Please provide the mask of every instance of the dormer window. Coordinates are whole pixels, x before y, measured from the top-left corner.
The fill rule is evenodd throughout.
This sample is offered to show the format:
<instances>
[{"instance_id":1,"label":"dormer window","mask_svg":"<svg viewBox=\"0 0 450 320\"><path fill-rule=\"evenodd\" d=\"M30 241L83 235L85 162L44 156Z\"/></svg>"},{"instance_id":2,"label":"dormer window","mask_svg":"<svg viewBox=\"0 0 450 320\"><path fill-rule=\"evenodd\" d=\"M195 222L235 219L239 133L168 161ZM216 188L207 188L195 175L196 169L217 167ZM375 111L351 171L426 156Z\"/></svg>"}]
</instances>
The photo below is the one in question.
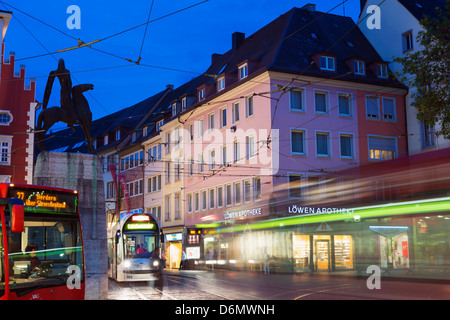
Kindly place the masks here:
<instances>
[{"instance_id":1,"label":"dormer window","mask_svg":"<svg viewBox=\"0 0 450 320\"><path fill-rule=\"evenodd\" d=\"M161 131L161 128L164 123L164 120L161 120L157 122L156 127L157 131Z\"/></svg>"},{"instance_id":2,"label":"dormer window","mask_svg":"<svg viewBox=\"0 0 450 320\"><path fill-rule=\"evenodd\" d=\"M108 135L107 133L104 137L104 145L107 145L108 143Z\"/></svg>"},{"instance_id":3,"label":"dormer window","mask_svg":"<svg viewBox=\"0 0 450 320\"><path fill-rule=\"evenodd\" d=\"M199 100L203 100L205 97L205 88L204 88L200 90L199 90L198 94L198 98Z\"/></svg>"},{"instance_id":4,"label":"dormer window","mask_svg":"<svg viewBox=\"0 0 450 320\"><path fill-rule=\"evenodd\" d=\"M358 60L354 60L354 74L362 75L366 74L365 73L364 61Z\"/></svg>"},{"instance_id":5,"label":"dormer window","mask_svg":"<svg viewBox=\"0 0 450 320\"><path fill-rule=\"evenodd\" d=\"M378 64L377 69L377 76L380 78L387 78L387 65L383 64Z\"/></svg>"},{"instance_id":6,"label":"dormer window","mask_svg":"<svg viewBox=\"0 0 450 320\"><path fill-rule=\"evenodd\" d=\"M245 64L239 67L239 79L243 79L247 77L248 75L248 65L246 62Z\"/></svg>"},{"instance_id":7,"label":"dormer window","mask_svg":"<svg viewBox=\"0 0 450 320\"><path fill-rule=\"evenodd\" d=\"M220 91L224 89L225 87L225 77L220 77L217 82L217 90Z\"/></svg>"},{"instance_id":8,"label":"dormer window","mask_svg":"<svg viewBox=\"0 0 450 320\"><path fill-rule=\"evenodd\" d=\"M177 113L177 103L175 102L173 103L172 104L172 116L175 116Z\"/></svg>"},{"instance_id":9,"label":"dormer window","mask_svg":"<svg viewBox=\"0 0 450 320\"><path fill-rule=\"evenodd\" d=\"M182 111L186 110L187 106L187 98L185 97L183 98L182 99Z\"/></svg>"},{"instance_id":10,"label":"dormer window","mask_svg":"<svg viewBox=\"0 0 450 320\"><path fill-rule=\"evenodd\" d=\"M148 134L148 128L146 125L143 129L143 136L147 136Z\"/></svg>"},{"instance_id":11,"label":"dormer window","mask_svg":"<svg viewBox=\"0 0 450 320\"><path fill-rule=\"evenodd\" d=\"M136 141L137 135L136 131L135 133L134 131L132 134L132 142Z\"/></svg>"},{"instance_id":12,"label":"dormer window","mask_svg":"<svg viewBox=\"0 0 450 320\"><path fill-rule=\"evenodd\" d=\"M117 131L116 129L115 135L116 141L120 140L121 136L120 135L120 129L118 129Z\"/></svg>"},{"instance_id":13,"label":"dormer window","mask_svg":"<svg viewBox=\"0 0 450 320\"><path fill-rule=\"evenodd\" d=\"M335 58L330 56L320 56L320 69L322 70L335 71Z\"/></svg>"}]
</instances>

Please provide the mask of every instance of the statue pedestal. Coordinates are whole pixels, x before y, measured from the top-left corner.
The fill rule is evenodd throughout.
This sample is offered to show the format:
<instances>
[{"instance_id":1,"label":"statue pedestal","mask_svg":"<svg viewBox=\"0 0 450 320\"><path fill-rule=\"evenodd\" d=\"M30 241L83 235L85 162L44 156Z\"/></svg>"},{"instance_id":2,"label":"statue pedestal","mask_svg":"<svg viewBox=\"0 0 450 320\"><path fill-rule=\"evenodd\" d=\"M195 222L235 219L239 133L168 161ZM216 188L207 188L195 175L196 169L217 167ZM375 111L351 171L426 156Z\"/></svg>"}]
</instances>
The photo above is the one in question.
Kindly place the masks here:
<instances>
[{"instance_id":1,"label":"statue pedestal","mask_svg":"<svg viewBox=\"0 0 450 320\"><path fill-rule=\"evenodd\" d=\"M85 296L85 300L106 300L108 295L107 260L107 245L106 218L104 188L102 172L102 163L98 157L90 154L44 152L39 154L34 171L34 178L33 183L37 185L59 187L69 189L77 190L79 194L79 207L83 237L85 260L85 287L86 291Z\"/></svg>"}]
</instances>

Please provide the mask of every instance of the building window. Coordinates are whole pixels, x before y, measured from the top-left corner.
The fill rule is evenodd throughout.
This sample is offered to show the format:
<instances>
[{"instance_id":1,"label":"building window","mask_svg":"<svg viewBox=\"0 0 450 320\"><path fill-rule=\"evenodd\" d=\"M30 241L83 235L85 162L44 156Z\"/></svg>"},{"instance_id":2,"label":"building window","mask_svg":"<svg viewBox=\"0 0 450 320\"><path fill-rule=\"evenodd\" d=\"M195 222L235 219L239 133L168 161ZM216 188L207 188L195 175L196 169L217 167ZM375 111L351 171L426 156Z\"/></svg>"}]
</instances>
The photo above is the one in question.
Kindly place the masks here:
<instances>
[{"instance_id":1,"label":"building window","mask_svg":"<svg viewBox=\"0 0 450 320\"><path fill-rule=\"evenodd\" d=\"M209 192L209 209L214 209L215 207L215 191L214 189L210 189Z\"/></svg>"},{"instance_id":2,"label":"building window","mask_svg":"<svg viewBox=\"0 0 450 320\"><path fill-rule=\"evenodd\" d=\"M300 90L291 90L290 93L290 110L293 111L299 111L303 112L305 111L304 104L304 91Z\"/></svg>"},{"instance_id":3,"label":"building window","mask_svg":"<svg viewBox=\"0 0 450 320\"><path fill-rule=\"evenodd\" d=\"M161 190L161 175L155 175L157 176L149 177L147 180L147 192L149 193L159 191Z\"/></svg>"},{"instance_id":4,"label":"building window","mask_svg":"<svg viewBox=\"0 0 450 320\"><path fill-rule=\"evenodd\" d=\"M225 200L226 206L231 206L232 204L232 185L226 185L225 188Z\"/></svg>"},{"instance_id":5,"label":"building window","mask_svg":"<svg viewBox=\"0 0 450 320\"><path fill-rule=\"evenodd\" d=\"M249 180L245 180L244 183L244 202L250 202L251 200L251 181Z\"/></svg>"},{"instance_id":6,"label":"building window","mask_svg":"<svg viewBox=\"0 0 450 320\"><path fill-rule=\"evenodd\" d=\"M425 124L425 122L424 121L420 121L420 125L421 143L422 148L427 148L434 147L435 145L435 138L436 136L434 130L434 126Z\"/></svg>"},{"instance_id":7,"label":"building window","mask_svg":"<svg viewBox=\"0 0 450 320\"><path fill-rule=\"evenodd\" d=\"M221 186L217 188L217 206L218 208L223 207L223 186L222 188Z\"/></svg>"},{"instance_id":8,"label":"building window","mask_svg":"<svg viewBox=\"0 0 450 320\"><path fill-rule=\"evenodd\" d=\"M12 121L12 114L8 111L0 111L0 125L5 125L5 126L9 125Z\"/></svg>"},{"instance_id":9,"label":"building window","mask_svg":"<svg viewBox=\"0 0 450 320\"><path fill-rule=\"evenodd\" d=\"M237 163L240 159L240 142L238 141L234 141L233 146L233 163Z\"/></svg>"},{"instance_id":10,"label":"building window","mask_svg":"<svg viewBox=\"0 0 450 320\"><path fill-rule=\"evenodd\" d=\"M354 73L359 75L363 75L365 74L364 61L356 60L354 62Z\"/></svg>"},{"instance_id":11,"label":"building window","mask_svg":"<svg viewBox=\"0 0 450 320\"><path fill-rule=\"evenodd\" d=\"M203 154L200 154L199 157L198 167L198 171L199 173L203 173L204 171L204 159Z\"/></svg>"},{"instance_id":12,"label":"building window","mask_svg":"<svg viewBox=\"0 0 450 320\"><path fill-rule=\"evenodd\" d=\"M304 142L305 136L305 132L303 131L295 130L291 130L291 152L292 154L303 155L305 154Z\"/></svg>"},{"instance_id":13,"label":"building window","mask_svg":"<svg viewBox=\"0 0 450 320\"><path fill-rule=\"evenodd\" d=\"M204 210L208 209L207 208L207 191L205 190L201 192L201 199L202 205L201 209Z\"/></svg>"},{"instance_id":14,"label":"building window","mask_svg":"<svg viewBox=\"0 0 450 320\"><path fill-rule=\"evenodd\" d=\"M220 128L226 127L227 123L227 110L228 109L224 108L220 110Z\"/></svg>"},{"instance_id":15,"label":"building window","mask_svg":"<svg viewBox=\"0 0 450 320\"><path fill-rule=\"evenodd\" d=\"M226 167L227 165L227 146L225 145L221 147L221 156L220 160L221 160L219 165L221 166L219 167Z\"/></svg>"},{"instance_id":16,"label":"building window","mask_svg":"<svg viewBox=\"0 0 450 320\"><path fill-rule=\"evenodd\" d=\"M188 194L187 197L187 212L190 213L193 211L193 199L192 194Z\"/></svg>"},{"instance_id":17,"label":"building window","mask_svg":"<svg viewBox=\"0 0 450 320\"><path fill-rule=\"evenodd\" d=\"M246 117L249 117L254 115L254 105L253 94L252 96L246 97L245 102L246 100Z\"/></svg>"},{"instance_id":18,"label":"building window","mask_svg":"<svg viewBox=\"0 0 450 320\"><path fill-rule=\"evenodd\" d=\"M162 120L158 121L156 126L157 130L157 131L161 131L161 126L165 123L163 122L165 121Z\"/></svg>"},{"instance_id":19,"label":"building window","mask_svg":"<svg viewBox=\"0 0 450 320\"><path fill-rule=\"evenodd\" d=\"M212 113L208 115L208 128L209 130L213 130L215 128L215 124L214 122L215 120L214 113Z\"/></svg>"},{"instance_id":20,"label":"building window","mask_svg":"<svg viewBox=\"0 0 450 320\"><path fill-rule=\"evenodd\" d=\"M396 138L378 137L369 136L368 140L369 146L368 145L369 151L369 160L388 160L392 159L396 157L397 143Z\"/></svg>"},{"instance_id":21,"label":"building window","mask_svg":"<svg viewBox=\"0 0 450 320\"><path fill-rule=\"evenodd\" d=\"M107 145L108 143L108 135L107 133L104 137L104 145Z\"/></svg>"},{"instance_id":22,"label":"building window","mask_svg":"<svg viewBox=\"0 0 450 320\"><path fill-rule=\"evenodd\" d=\"M378 64L377 68L378 72L378 77L383 78L387 78L387 69L388 71L387 65L383 64Z\"/></svg>"},{"instance_id":23,"label":"building window","mask_svg":"<svg viewBox=\"0 0 450 320\"><path fill-rule=\"evenodd\" d=\"M180 160L177 160L174 165L174 181L179 181L181 178L181 165L179 161Z\"/></svg>"},{"instance_id":24,"label":"building window","mask_svg":"<svg viewBox=\"0 0 450 320\"><path fill-rule=\"evenodd\" d=\"M351 116L350 107L350 94L345 94L339 93L341 94L338 94L339 115L342 116Z\"/></svg>"},{"instance_id":25,"label":"building window","mask_svg":"<svg viewBox=\"0 0 450 320\"><path fill-rule=\"evenodd\" d=\"M371 96L367 96L366 99L366 117L369 119L378 119L380 118L380 114L379 99L378 97Z\"/></svg>"},{"instance_id":26,"label":"building window","mask_svg":"<svg viewBox=\"0 0 450 320\"><path fill-rule=\"evenodd\" d=\"M187 98L185 97L183 98L182 99L182 111L186 110L187 106Z\"/></svg>"},{"instance_id":27,"label":"building window","mask_svg":"<svg viewBox=\"0 0 450 320\"><path fill-rule=\"evenodd\" d=\"M198 193L194 193L194 211L197 212L199 211L200 201L199 197L200 197L199 193L197 192Z\"/></svg>"},{"instance_id":28,"label":"building window","mask_svg":"<svg viewBox=\"0 0 450 320\"><path fill-rule=\"evenodd\" d=\"M254 178L253 179L253 193L254 201L258 201L262 199L261 186L261 179L260 177L256 177Z\"/></svg>"},{"instance_id":29,"label":"building window","mask_svg":"<svg viewBox=\"0 0 450 320\"><path fill-rule=\"evenodd\" d=\"M394 121L396 120L396 116L395 99L389 98L384 98L382 99L383 107L382 106L383 114L383 119L386 120L390 121Z\"/></svg>"},{"instance_id":30,"label":"building window","mask_svg":"<svg viewBox=\"0 0 450 320\"><path fill-rule=\"evenodd\" d=\"M116 141L120 140L120 135L121 137L120 133L120 129L118 130L116 130L115 135L115 139Z\"/></svg>"},{"instance_id":31,"label":"building window","mask_svg":"<svg viewBox=\"0 0 450 320\"><path fill-rule=\"evenodd\" d=\"M181 219L181 195L180 193L176 193L174 197L175 213L175 219Z\"/></svg>"},{"instance_id":32,"label":"building window","mask_svg":"<svg viewBox=\"0 0 450 320\"><path fill-rule=\"evenodd\" d=\"M165 221L170 221L170 195L166 196L165 197Z\"/></svg>"},{"instance_id":33,"label":"building window","mask_svg":"<svg viewBox=\"0 0 450 320\"><path fill-rule=\"evenodd\" d=\"M316 91L315 94L315 112L318 113L327 113L328 111L327 102L327 98L328 94L326 92L322 92Z\"/></svg>"},{"instance_id":34,"label":"building window","mask_svg":"<svg viewBox=\"0 0 450 320\"><path fill-rule=\"evenodd\" d=\"M166 173L165 177L166 179L165 183L167 184L170 183L170 179L171 175L170 173L171 167L170 162L167 162L166 164L166 168L165 168L166 170L165 175Z\"/></svg>"},{"instance_id":35,"label":"building window","mask_svg":"<svg viewBox=\"0 0 450 320\"><path fill-rule=\"evenodd\" d=\"M234 182L234 203L236 204L240 204L241 202L241 184L240 182L236 182L235 184Z\"/></svg>"},{"instance_id":36,"label":"building window","mask_svg":"<svg viewBox=\"0 0 450 320\"><path fill-rule=\"evenodd\" d=\"M233 123L238 122L240 118L239 109L239 102L232 104L232 121Z\"/></svg>"},{"instance_id":37,"label":"building window","mask_svg":"<svg viewBox=\"0 0 450 320\"><path fill-rule=\"evenodd\" d=\"M341 134L340 137L340 154L342 158L352 158L354 157L353 150L353 135L349 134Z\"/></svg>"},{"instance_id":38,"label":"building window","mask_svg":"<svg viewBox=\"0 0 450 320\"><path fill-rule=\"evenodd\" d=\"M245 64L239 67L239 78L242 79L246 78L248 75L248 66L249 65Z\"/></svg>"},{"instance_id":39,"label":"building window","mask_svg":"<svg viewBox=\"0 0 450 320\"><path fill-rule=\"evenodd\" d=\"M215 170L215 149L214 149L210 151L209 164L209 170Z\"/></svg>"},{"instance_id":40,"label":"building window","mask_svg":"<svg viewBox=\"0 0 450 320\"><path fill-rule=\"evenodd\" d=\"M204 123L203 119L200 119L197 121L198 131L197 137L199 138L203 136L204 132Z\"/></svg>"},{"instance_id":41,"label":"building window","mask_svg":"<svg viewBox=\"0 0 450 320\"><path fill-rule=\"evenodd\" d=\"M248 160L254 157L255 157L255 137L251 136L247 136L249 137L246 137L246 159Z\"/></svg>"},{"instance_id":42,"label":"building window","mask_svg":"<svg viewBox=\"0 0 450 320\"><path fill-rule=\"evenodd\" d=\"M191 158L190 157L189 162L188 175L191 176L193 176L194 170L194 160L195 159Z\"/></svg>"},{"instance_id":43,"label":"building window","mask_svg":"<svg viewBox=\"0 0 450 320\"><path fill-rule=\"evenodd\" d=\"M189 124L188 126L189 138L191 142L194 138L194 133L193 124Z\"/></svg>"},{"instance_id":44,"label":"building window","mask_svg":"<svg viewBox=\"0 0 450 320\"><path fill-rule=\"evenodd\" d=\"M316 152L317 156L325 157L329 157L330 156L329 139L329 133L325 132L317 132L316 135Z\"/></svg>"},{"instance_id":45,"label":"building window","mask_svg":"<svg viewBox=\"0 0 450 320\"><path fill-rule=\"evenodd\" d=\"M220 91L224 89L225 87L225 79L226 78L222 77L218 79L217 84L217 90Z\"/></svg>"},{"instance_id":46,"label":"building window","mask_svg":"<svg viewBox=\"0 0 450 320\"><path fill-rule=\"evenodd\" d=\"M148 128L146 125L143 129L143 136L147 136L148 134Z\"/></svg>"},{"instance_id":47,"label":"building window","mask_svg":"<svg viewBox=\"0 0 450 320\"><path fill-rule=\"evenodd\" d=\"M198 96L199 100L201 100L205 98L205 90L204 88L200 90L199 91Z\"/></svg>"},{"instance_id":48,"label":"building window","mask_svg":"<svg viewBox=\"0 0 450 320\"><path fill-rule=\"evenodd\" d=\"M409 31L402 34L402 41L403 53L405 53L411 50L413 50L413 37L412 30Z\"/></svg>"},{"instance_id":49,"label":"building window","mask_svg":"<svg viewBox=\"0 0 450 320\"><path fill-rule=\"evenodd\" d=\"M289 190L289 197L292 198L301 198L302 194L301 184L302 176L301 174L289 174L288 176Z\"/></svg>"},{"instance_id":50,"label":"building window","mask_svg":"<svg viewBox=\"0 0 450 320\"><path fill-rule=\"evenodd\" d=\"M322 70L335 71L335 61L334 57L326 56L321 56L320 59L320 69Z\"/></svg>"}]
</instances>

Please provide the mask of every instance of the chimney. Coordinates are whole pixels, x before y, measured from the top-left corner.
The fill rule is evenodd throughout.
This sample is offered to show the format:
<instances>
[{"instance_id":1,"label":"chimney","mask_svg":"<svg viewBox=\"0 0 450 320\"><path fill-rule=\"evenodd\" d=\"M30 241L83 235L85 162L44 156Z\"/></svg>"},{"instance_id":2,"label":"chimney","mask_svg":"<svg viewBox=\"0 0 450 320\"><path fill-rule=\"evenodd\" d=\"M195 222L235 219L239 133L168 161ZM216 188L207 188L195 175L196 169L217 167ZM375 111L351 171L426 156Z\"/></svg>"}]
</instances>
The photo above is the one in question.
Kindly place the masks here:
<instances>
[{"instance_id":1,"label":"chimney","mask_svg":"<svg viewBox=\"0 0 450 320\"><path fill-rule=\"evenodd\" d=\"M300 9L308 10L306 11L310 12L315 12L316 10L316 4L309 3L305 5Z\"/></svg>"},{"instance_id":2,"label":"chimney","mask_svg":"<svg viewBox=\"0 0 450 320\"><path fill-rule=\"evenodd\" d=\"M167 89L173 90L174 89L174 85L170 84L167 84L166 86L166 90Z\"/></svg>"},{"instance_id":3,"label":"chimney","mask_svg":"<svg viewBox=\"0 0 450 320\"><path fill-rule=\"evenodd\" d=\"M232 47L233 51L237 49L242 43L245 39L245 33L238 32L234 32L232 35Z\"/></svg>"}]
</instances>

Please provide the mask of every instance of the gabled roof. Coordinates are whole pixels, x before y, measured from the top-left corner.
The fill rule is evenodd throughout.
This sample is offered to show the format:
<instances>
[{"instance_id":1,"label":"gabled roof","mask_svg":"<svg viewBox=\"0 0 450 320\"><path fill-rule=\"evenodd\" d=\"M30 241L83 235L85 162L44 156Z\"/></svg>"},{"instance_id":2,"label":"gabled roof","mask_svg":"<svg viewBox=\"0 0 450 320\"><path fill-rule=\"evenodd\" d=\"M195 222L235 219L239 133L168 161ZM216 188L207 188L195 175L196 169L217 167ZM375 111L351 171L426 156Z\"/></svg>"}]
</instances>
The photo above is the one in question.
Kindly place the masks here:
<instances>
[{"instance_id":1,"label":"gabled roof","mask_svg":"<svg viewBox=\"0 0 450 320\"><path fill-rule=\"evenodd\" d=\"M445 8L446 0L398 0L400 4L402 4L418 21L422 20L425 16L434 17L436 13L436 8L441 8L443 11Z\"/></svg>"}]
</instances>

